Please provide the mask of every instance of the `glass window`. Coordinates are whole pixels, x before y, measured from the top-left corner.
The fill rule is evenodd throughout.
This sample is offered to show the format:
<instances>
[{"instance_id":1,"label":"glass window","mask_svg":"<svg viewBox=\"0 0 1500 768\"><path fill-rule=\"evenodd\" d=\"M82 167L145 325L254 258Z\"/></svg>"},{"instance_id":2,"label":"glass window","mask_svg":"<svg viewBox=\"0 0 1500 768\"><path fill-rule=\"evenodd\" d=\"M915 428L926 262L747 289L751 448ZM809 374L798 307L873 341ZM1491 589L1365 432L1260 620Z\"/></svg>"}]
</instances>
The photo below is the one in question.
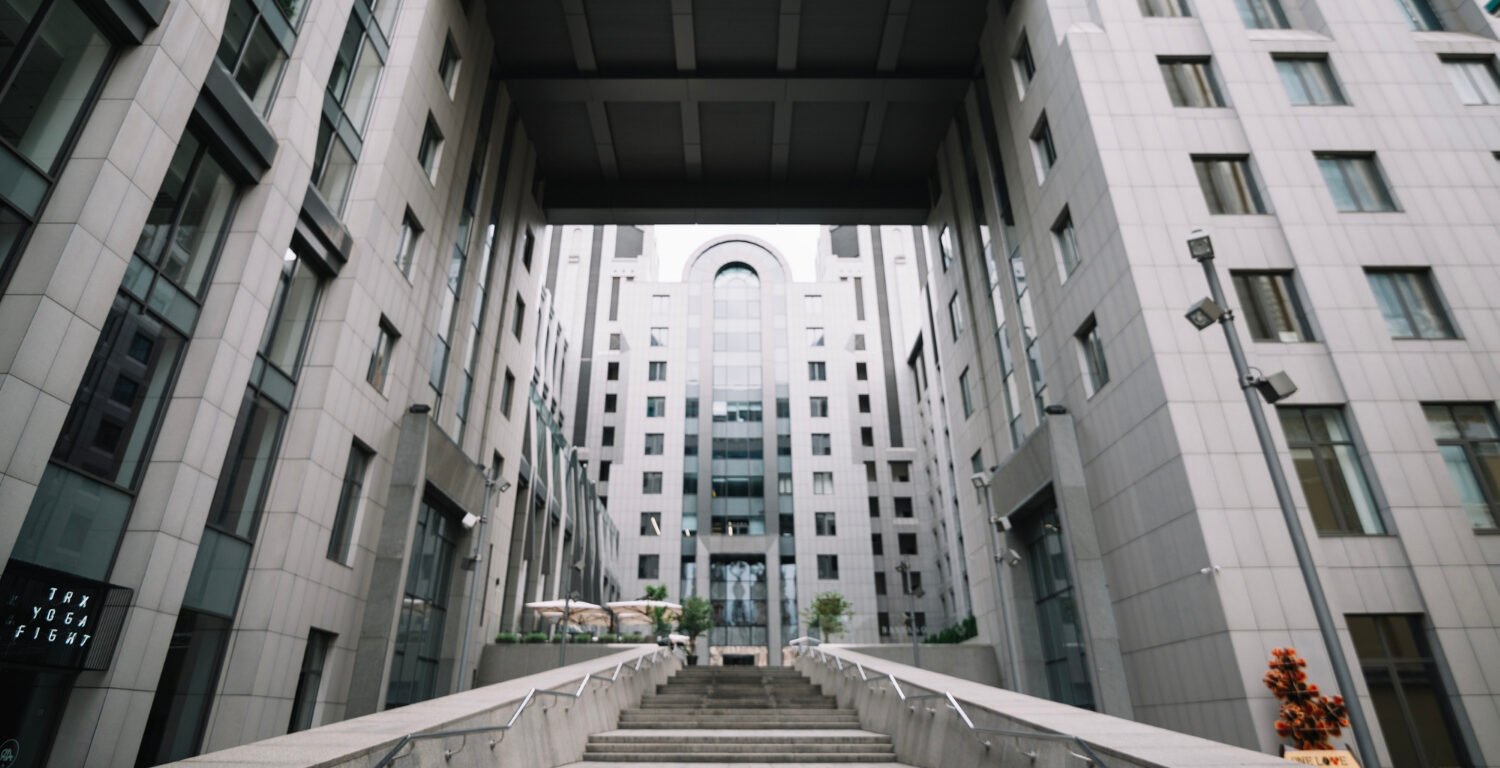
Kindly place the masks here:
<instances>
[{"instance_id":1,"label":"glass window","mask_svg":"<svg viewBox=\"0 0 1500 768\"><path fill-rule=\"evenodd\" d=\"M644 455L664 455L664 433L648 433L645 436Z\"/></svg>"},{"instance_id":2,"label":"glass window","mask_svg":"<svg viewBox=\"0 0 1500 768\"><path fill-rule=\"evenodd\" d=\"M963 314L963 309L956 291L950 298L948 305L948 311L951 333L954 340L958 339L965 329L965 324Z\"/></svg>"},{"instance_id":3,"label":"glass window","mask_svg":"<svg viewBox=\"0 0 1500 768\"><path fill-rule=\"evenodd\" d=\"M450 100L455 97L461 62L461 57L451 34L446 37L438 68L438 75Z\"/></svg>"},{"instance_id":4,"label":"glass window","mask_svg":"<svg viewBox=\"0 0 1500 768\"><path fill-rule=\"evenodd\" d=\"M289 377L297 376L313 323L317 300L321 286L321 278L298 257L295 251L288 249L284 255L279 285L271 307L271 313L261 341L260 353L264 359Z\"/></svg>"},{"instance_id":5,"label":"glass window","mask_svg":"<svg viewBox=\"0 0 1500 768\"><path fill-rule=\"evenodd\" d=\"M659 571L660 559L659 555L638 555L638 568L637 577L641 579L655 579L659 578Z\"/></svg>"},{"instance_id":6,"label":"glass window","mask_svg":"<svg viewBox=\"0 0 1500 768\"><path fill-rule=\"evenodd\" d=\"M650 381L665 381L667 376L667 363L663 361L651 361L648 367L648 377Z\"/></svg>"},{"instance_id":7,"label":"glass window","mask_svg":"<svg viewBox=\"0 0 1500 768\"><path fill-rule=\"evenodd\" d=\"M1035 624L1040 646L1040 658L1047 683L1046 694L1050 699L1082 708L1092 708L1094 704L1086 657L1087 648L1076 603L1075 591L1062 538L1059 519L1055 511L1048 510L1028 528L1027 555L1024 559L1029 566Z\"/></svg>"},{"instance_id":8,"label":"glass window","mask_svg":"<svg viewBox=\"0 0 1500 768\"><path fill-rule=\"evenodd\" d=\"M1396 0L1405 14L1412 29L1420 31L1441 31L1443 27L1439 18L1427 0Z\"/></svg>"},{"instance_id":9,"label":"glass window","mask_svg":"<svg viewBox=\"0 0 1500 768\"><path fill-rule=\"evenodd\" d=\"M871 404L870 395L866 394L859 394L857 397L857 405L859 413L871 413Z\"/></svg>"},{"instance_id":10,"label":"glass window","mask_svg":"<svg viewBox=\"0 0 1500 768\"><path fill-rule=\"evenodd\" d=\"M813 456L827 456L832 454L831 445L831 435L824 433L815 433L811 435L811 451Z\"/></svg>"},{"instance_id":11,"label":"glass window","mask_svg":"<svg viewBox=\"0 0 1500 768\"><path fill-rule=\"evenodd\" d=\"M890 461L889 466L891 473L893 482L911 482L911 462L907 461Z\"/></svg>"},{"instance_id":12,"label":"glass window","mask_svg":"<svg viewBox=\"0 0 1500 768\"><path fill-rule=\"evenodd\" d=\"M613 413L617 412L617 401L618 399L616 394L611 393L604 396L604 413Z\"/></svg>"},{"instance_id":13,"label":"glass window","mask_svg":"<svg viewBox=\"0 0 1500 768\"><path fill-rule=\"evenodd\" d=\"M1147 17L1187 17L1192 15L1188 0L1138 0L1142 14Z\"/></svg>"},{"instance_id":14,"label":"glass window","mask_svg":"<svg viewBox=\"0 0 1500 768\"><path fill-rule=\"evenodd\" d=\"M813 316L821 315L823 311L822 295L806 295L804 298L804 313Z\"/></svg>"},{"instance_id":15,"label":"glass window","mask_svg":"<svg viewBox=\"0 0 1500 768\"><path fill-rule=\"evenodd\" d=\"M861 445L867 447L874 447L874 438L873 427L866 426L860 428Z\"/></svg>"},{"instance_id":16,"label":"glass window","mask_svg":"<svg viewBox=\"0 0 1500 768\"><path fill-rule=\"evenodd\" d=\"M231 75L250 102L263 114L269 111L272 98L288 55L288 49L294 37L295 19L287 17L287 10L300 11L300 2L292 9L270 1L247 0L231 0L216 58ZM267 16L280 13L281 17Z\"/></svg>"},{"instance_id":17,"label":"glass window","mask_svg":"<svg viewBox=\"0 0 1500 768\"><path fill-rule=\"evenodd\" d=\"M869 517L874 518L878 518L880 515L879 497L871 496L867 500Z\"/></svg>"},{"instance_id":18,"label":"glass window","mask_svg":"<svg viewBox=\"0 0 1500 768\"><path fill-rule=\"evenodd\" d=\"M516 302L513 313L512 328L513 334L516 339L521 339L524 329L526 309L526 303L518 294L516 298ZM613 363L610 365L618 365Z\"/></svg>"},{"instance_id":19,"label":"glass window","mask_svg":"<svg viewBox=\"0 0 1500 768\"><path fill-rule=\"evenodd\" d=\"M855 364L856 374L856 380L863 381L868 380L868 371L867 364L863 362L859 362Z\"/></svg>"},{"instance_id":20,"label":"glass window","mask_svg":"<svg viewBox=\"0 0 1500 768\"><path fill-rule=\"evenodd\" d=\"M1329 106L1344 105L1348 103L1334 74L1327 56L1277 56L1272 57L1291 104L1301 106Z\"/></svg>"},{"instance_id":21,"label":"glass window","mask_svg":"<svg viewBox=\"0 0 1500 768\"><path fill-rule=\"evenodd\" d=\"M1342 409L1334 407L1281 407L1278 411L1296 472L1317 530L1322 533L1383 534L1385 530L1352 435L1345 423Z\"/></svg>"},{"instance_id":22,"label":"glass window","mask_svg":"<svg viewBox=\"0 0 1500 768\"><path fill-rule=\"evenodd\" d=\"M1075 335L1083 364L1083 370L1086 393L1090 398L1106 385L1110 379L1103 343L1095 318L1091 315Z\"/></svg>"},{"instance_id":23,"label":"glass window","mask_svg":"<svg viewBox=\"0 0 1500 768\"><path fill-rule=\"evenodd\" d=\"M953 247L952 236L950 228L945 225L940 232L938 240L941 256L941 261L944 272L951 266L953 255Z\"/></svg>"},{"instance_id":24,"label":"glass window","mask_svg":"<svg viewBox=\"0 0 1500 768\"><path fill-rule=\"evenodd\" d=\"M364 482L373 454L356 442L351 447L345 470L340 494L336 508L327 551L327 558L346 565L350 562L351 547L359 509L362 501Z\"/></svg>"},{"instance_id":25,"label":"glass window","mask_svg":"<svg viewBox=\"0 0 1500 768\"><path fill-rule=\"evenodd\" d=\"M898 552L902 555L914 555L918 554L918 548L917 535L914 533L898 533Z\"/></svg>"},{"instance_id":26,"label":"glass window","mask_svg":"<svg viewBox=\"0 0 1500 768\"><path fill-rule=\"evenodd\" d=\"M1243 22L1247 28L1258 29L1290 29L1291 25L1281 5L1280 0L1236 0L1236 4Z\"/></svg>"},{"instance_id":27,"label":"glass window","mask_svg":"<svg viewBox=\"0 0 1500 768\"><path fill-rule=\"evenodd\" d=\"M1350 155L1346 154L1318 153L1316 157L1321 172L1333 197L1337 209L1341 212L1389 212L1398 209L1378 168L1373 154Z\"/></svg>"},{"instance_id":28,"label":"glass window","mask_svg":"<svg viewBox=\"0 0 1500 768\"><path fill-rule=\"evenodd\" d=\"M1396 339L1440 339L1455 338L1456 334L1430 270L1367 270L1366 274L1392 337Z\"/></svg>"},{"instance_id":29,"label":"glass window","mask_svg":"<svg viewBox=\"0 0 1500 768\"><path fill-rule=\"evenodd\" d=\"M1065 280L1075 272L1081 259L1077 242L1076 231L1069 211L1065 209L1052 231L1063 280Z\"/></svg>"},{"instance_id":30,"label":"glass window","mask_svg":"<svg viewBox=\"0 0 1500 768\"><path fill-rule=\"evenodd\" d=\"M1298 297L1290 271L1253 272L1249 271L1231 271L1231 277L1236 293L1243 308L1246 323L1253 339L1257 341L1295 342L1312 340L1312 335Z\"/></svg>"},{"instance_id":31,"label":"glass window","mask_svg":"<svg viewBox=\"0 0 1500 768\"><path fill-rule=\"evenodd\" d=\"M1437 768L1475 764L1468 758L1451 705L1451 700L1432 652L1423 616L1398 614L1349 614L1346 621L1393 765L1415 768Z\"/></svg>"},{"instance_id":32,"label":"glass window","mask_svg":"<svg viewBox=\"0 0 1500 768\"><path fill-rule=\"evenodd\" d=\"M192 133L184 135L169 164L167 174L147 216L147 220L135 245L134 254L156 268L192 299L199 300L203 294L238 197L238 190L233 181ZM159 290L151 289L152 305L158 305ZM147 295L144 289L136 294L142 297ZM127 286L134 276L127 274Z\"/></svg>"},{"instance_id":33,"label":"glass window","mask_svg":"<svg viewBox=\"0 0 1500 768\"><path fill-rule=\"evenodd\" d=\"M332 210L339 212L343 210L359 153L370 109L383 65L382 46L375 43L377 38L384 44L384 38L379 30L367 27L366 18L357 7L350 13L327 86L327 94L313 163L312 182Z\"/></svg>"},{"instance_id":34,"label":"glass window","mask_svg":"<svg viewBox=\"0 0 1500 768\"><path fill-rule=\"evenodd\" d=\"M833 476L831 472L815 472L813 475L813 491L815 495L826 495L833 493Z\"/></svg>"},{"instance_id":35,"label":"glass window","mask_svg":"<svg viewBox=\"0 0 1500 768\"><path fill-rule=\"evenodd\" d=\"M405 212L403 217L395 260L396 265L403 275L409 276L414 259L418 241L423 231L422 227L408 207Z\"/></svg>"},{"instance_id":36,"label":"glass window","mask_svg":"<svg viewBox=\"0 0 1500 768\"><path fill-rule=\"evenodd\" d=\"M417 158L420 166L430 181L435 181L444 141L443 135L430 113L425 124Z\"/></svg>"},{"instance_id":37,"label":"glass window","mask_svg":"<svg viewBox=\"0 0 1500 768\"><path fill-rule=\"evenodd\" d=\"M652 327L650 330L650 347L664 347L668 346L669 333L667 328L663 327Z\"/></svg>"},{"instance_id":38,"label":"glass window","mask_svg":"<svg viewBox=\"0 0 1500 768\"><path fill-rule=\"evenodd\" d=\"M1039 179L1044 179L1048 173L1057 162L1058 155L1052 133L1044 113L1031 135L1031 141L1034 154L1039 170Z\"/></svg>"},{"instance_id":39,"label":"glass window","mask_svg":"<svg viewBox=\"0 0 1500 768\"><path fill-rule=\"evenodd\" d=\"M964 415L967 418L973 414L975 407L969 375L969 369L965 368L961 373L959 379L959 384Z\"/></svg>"},{"instance_id":40,"label":"glass window","mask_svg":"<svg viewBox=\"0 0 1500 768\"><path fill-rule=\"evenodd\" d=\"M817 562L818 578L821 580L834 580L839 578L839 574L838 559L837 555L817 555Z\"/></svg>"},{"instance_id":41,"label":"glass window","mask_svg":"<svg viewBox=\"0 0 1500 768\"><path fill-rule=\"evenodd\" d=\"M670 315L671 307L670 295L653 295L652 300L652 312L653 316L662 317Z\"/></svg>"},{"instance_id":42,"label":"glass window","mask_svg":"<svg viewBox=\"0 0 1500 768\"><path fill-rule=\"evenodd\" d=\"M218 680L218 675L231 630L231 620L184 608L179 614L171 635L165 660L149 712L136 762L140 765L155 765L187 758L198 754Z\"/></svg>"},{"instance_id":43,"label":"glass window","mask_svg":"<svg viewBox=\"0 0 1500 768\"><path fill-rule=\"evenodd\" d=\"M438 675L441 660L446 654L444 636L453 565L457 557L457 539L460 534L459 524L455 517L424 498L413 535L404 595L390 670L390 677L386 697L386 709L430 699L447 692Z\"/></svg>"},{"instance_id":44,"label":"glass window","mask_svg":"<svg viewBox=\"0 0 1500 768\"><path fill-rule=\"evenodd\" d=\"M883 539L883 535L879 532L871 532L871 546L872 554L879 556L884 555Z\"/></svg>"},{"instance_id":45,"label":"glass window","mask_svg":"<svg viewBox=\"0 0 1500 768\"><path fill-rule=\"evenodd\" d=\"M382 392L388 377L389 368L394 344L399 335L383 315L378 325L378 332L367 369L367 382L378 391Z\"/></svg>"},{"instance_id":46,"label":"glass window","mask_svg":"<svg viewBox=\"0 0 1500 768\"><path fill-rule=\"evenodd\" d=\"M1160 58L1158 62L1173 105L1177 107L1208 108L1225 107L1227 103L1215 76L1208 57L1196 58Z\"/></svg>"},{"instance_id":47,"label":"glass window","mask_svg":"<svg viewBox=\"0 0 1500 768\"><path fill-rule=\"evenodd\" d=\"M877 571L874 575L874 582L875 594L878 596L885 596L888 592L886 573ZM888 634L888 619L884 618L887 614L881 613L882 636Z\"/></svg>"},{"instance_id":48,"label":"glass window","mask_svg":"<svg viewBox=\"0 0 1500 768\"><path fill-rule=\"evenodd\" d=\"M613 446L615 442L615 428L611 426L606 426L602 428L601 439L602 446Z\"/></svg>"},{"instance_id":49,"label":"glass window","mask_svg":"<svg viewBox=\"0 0 1500 768\"><path fill-rule=\"evenodd\" d=\"M220 478L209 522L213 526L244 539L254 539L259 517L275 466L275 460L282 429L287 418L287 412L251 387L247 391L237 418L235 430Z\"/></svg>"},{"instance_id":50,"label":"glass window","mask_svg":"<svg viewBox=\"0 0 1500 768\"><path fill-rule=\"evenodd\" d=\"M610 362L606 364L606 377L608 381L616 381L619 377L619 362Z\"/></svg>"},{"instance_id":51,"label":"glass window","mask_svg":"<svg viewBox=\"0 0 1500 768\"><path fill-rule=\"evenodd\" d=\"M833 536L837 535L835 513L831 512L819 512L815 514L815 527L816 535L821 536Z\"/></svg>"},{"instance_id":52,"label":"glass window","mask_svg":"<svg viewBox=\"0 0 1500 768\"><path fill-rule=\"evenodd\" d=\"M508 418L510 417L511 408L516 380L514 374L507 368L504 374L500 402L501 413Z\"/></svg>"},{"instance_id":53,"label":"glass window","mask_svg":"<svg viewBox=\"0 0 1500 768\"><path fill-rule=\"evenodd\" d=\"M912 497L897 496L893 498L893 504L894 516L897 518L910 518L914 517L914 507Z\"/></svg>"},{"instance_id":54,"label":"glass window","mask_svg":"<svg viewBox=\"0 0 1500 768\"><path fill-rule=\"evenodd\" d=\"M316 708L321 689L323 674L328 655L336 635L314 629L310 631L299 674L293 700L293 707L288 729L289 733L310 729L316 722Z\"/></svg>"},{"instance_id":55,"label":"glass window","mask_svg":"<svg viewBox=\"0 0 1500 768\"><path fill-rule=\"evenodd\" d=\"M1497 76L1492 58L1443 58L1443 65L1460 97L1461 102L1466 105L1500 105L1500 80Z\"/></svg>"},{"instance_id":56,"label":"glass window","mask_svg":"<svg viewBox=\"0 0 1500 768\"><path fill-rule=\"evenodd\" d=\"M824 329L820 327L809 327L807 330L808 342L808 346L813 347L821 347L825 346L825 338Z\"/></svg>"},{"instance_id":57,"label":"glass window","mask_svg":"<svg viewBox=\"0 0 1500 768\"><path fill-rule=\"evenodd\" d=\"M828 398L820 396L810 397L810 416L816 418L826 418L829 412L828 407Z\"/></svg>"},{"instance_id":58,"label":"glass window","mask_svg":"<svg viewBox=\"0 0 1500 768\"><path fill-rule=\"evenodd\" d=\"M663 473L659 472L643 472L642 492L645 494L661 494L663 483Z\"/></svg>"},{"instance_id":59,"label":"glass window","mask_svg":"<svg viewBox=\"0 0 1500 768\"><path fill-rule=\"evenodd\" d=\"M645 536L661 536L661 512L644 512L640 514L640 535Z\"/></svg>"},{"instance_id":60,"label":"glass window","mask_svg":"<svg viewBox=\"0 0 1500 768\"><path fill-rule=\"evenodd\" d=\"M1484 404L1424 404L1423 409L1445 465L1457 488L1461 502L1474 529L1493 530L1500 524L1500 431L1491 407Z\"/></svg>"},{"instance_id":61,"label":"glass window","mask_svg":"<svg viewBox=\"0 0 1500 768\"><path fill-rule=\"evenodd\" d=\"M646 413L647 417L665 417L666 413L665 402L665 397L647 397L647 406Z\"/></svg>"},{"instance_id":62,"label":"glass window","mask_svg":"<svg viewBox=\"0 0 1500 768\"><path fill-rule=\"evenodd\" d=\"M620 333L610 333L608 336L608 349L611 351L620 351L622 347L622 338Z\"/></svg>"},{"instance_id":63,"label":"glass window","mask_svg":"<svg viewBox=\"0 0 1500 768\"><path fill-rule=\"evenodd\" d=\"M1210 213L1226 215L1264 214L1269 212L1263 200L1253 175L1248 156L1229 157L1193 156L1193 163Z\"/></svg>"},{"instance_id":64,"label":"glass window","mask_svg":"<svg viewBox=\"0 0 1500 768\"><path fill-rule=\"evenodd\" d=\"M101 30L74 0L61 0L49 3L35 0L14 0L5 4L0 15L0 141L48 177L55 175L65 157L64 151L92 101L93 93L112 62L115 48Z\"/></svg>"},{"instance_id":65,"label":"glass window","mask_svg":"<svg viewBox=\"0 0 1500 768\"><path fill-rule=\"evenodd\" d=\"M810 381L825 381L827 377L826 363L818 361L808 362L808 377Z\"/></svg>"},{"instance_id":66,"label":"glass window","mask_svg":"<svg viewBox=\"0 0 1500 768\"><path fill-rule=\"evenodd\" d=\"M1036 68L1032 51L1027 36L1023 33L1018 49L1012 61L1023 91L1031 83L1035 76Z\"/></svg>"}]
</instances>

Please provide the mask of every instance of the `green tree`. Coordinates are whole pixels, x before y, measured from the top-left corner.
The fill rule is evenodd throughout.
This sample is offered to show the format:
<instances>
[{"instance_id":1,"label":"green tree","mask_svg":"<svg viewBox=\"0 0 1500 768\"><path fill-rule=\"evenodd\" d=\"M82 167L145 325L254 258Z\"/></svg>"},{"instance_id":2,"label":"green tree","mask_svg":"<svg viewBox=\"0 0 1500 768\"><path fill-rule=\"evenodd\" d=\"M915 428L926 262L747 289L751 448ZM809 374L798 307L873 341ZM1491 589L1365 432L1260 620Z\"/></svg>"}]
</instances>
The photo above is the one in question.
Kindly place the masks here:
<instances>
[{"instance_id":1,"label":"green tree","mask_svg":"<svg viewBox=\"0 0 1500 768\"><path fill-rule=\"evenodd\" d=\"M824 592L815 596L810 607L804 611L803 616L809 627L818 629L822 640L830 640L833 636L843 632L845 628L844 622L852 616L852 605L842 594L835 592Z\"/></svg>"},{"instance_id":2,"label":"green tree","mask_svg":"<svg viewBox=\"0 0 1500 768\"><path fill-rule=\"evenodd\" d=\"M691 646L696 649L696 641L701 634L710 630L714 626L711 603L707 599L697 596L692 596L683 600L682 614L678 624L679 631L687 635Z\"/></svg>"},{"instance_id":3,"label":"green tree","mask_svg":"<svg viewBox=\"0 0 1500 768\"><path fill-rule=\"evenodd\" d=\"M651 609L650 613L653 623L654 633L658 636L664 635L671 631L670 624L667 620L665 609L660 607ZM668 590L666 584L647 585L643 599L647 600L666 601L668 597Z\"/></svg>"}]
</instances>

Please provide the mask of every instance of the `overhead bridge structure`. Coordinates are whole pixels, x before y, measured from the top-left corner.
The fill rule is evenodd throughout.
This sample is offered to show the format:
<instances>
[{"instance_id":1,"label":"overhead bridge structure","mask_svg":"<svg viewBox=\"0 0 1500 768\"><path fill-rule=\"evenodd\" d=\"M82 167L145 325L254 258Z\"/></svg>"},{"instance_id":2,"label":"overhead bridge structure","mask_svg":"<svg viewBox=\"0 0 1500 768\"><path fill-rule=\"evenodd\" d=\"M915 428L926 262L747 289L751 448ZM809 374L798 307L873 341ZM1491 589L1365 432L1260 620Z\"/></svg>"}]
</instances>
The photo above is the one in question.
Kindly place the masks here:
<instances>
[{"instance_id":1,"label":"overhead bridge structure","mask_svg":"<svg viewBox=\"0 0 1500 768\"><path fill-rule=\"evenodd\" d=\"M976 73L978 43L989 3L979 0L532 0L493 4L496 63L537 151L542 206L551 223L925 223L933 194L929 180L938 147Z\"/></svg>"}]
</instances>

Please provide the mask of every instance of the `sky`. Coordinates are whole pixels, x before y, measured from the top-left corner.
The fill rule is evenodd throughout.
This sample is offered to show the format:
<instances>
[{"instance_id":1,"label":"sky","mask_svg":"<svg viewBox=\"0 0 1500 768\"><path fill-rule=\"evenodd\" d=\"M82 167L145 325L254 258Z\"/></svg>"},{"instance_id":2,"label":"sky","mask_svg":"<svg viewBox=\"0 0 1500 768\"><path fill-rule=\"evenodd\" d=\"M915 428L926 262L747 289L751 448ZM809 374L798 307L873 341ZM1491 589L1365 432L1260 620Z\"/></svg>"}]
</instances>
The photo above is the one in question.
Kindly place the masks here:
<instances>
[{"instance_id":1,"label":"sky","mask_svg":"<svg viewBox=\"0 0 1500 768\"><path fill-rule=\"evenodd\" d=\"M655 226L656 242L661 278L666 281L679 281L687 258L704 243L718 237L731 234L748 235L765 240L782 253L790 264L794 281L809 282L815 279L815 260L820 227L816 225L678 225L666 226Z\"/></svg>"}]
</instances>

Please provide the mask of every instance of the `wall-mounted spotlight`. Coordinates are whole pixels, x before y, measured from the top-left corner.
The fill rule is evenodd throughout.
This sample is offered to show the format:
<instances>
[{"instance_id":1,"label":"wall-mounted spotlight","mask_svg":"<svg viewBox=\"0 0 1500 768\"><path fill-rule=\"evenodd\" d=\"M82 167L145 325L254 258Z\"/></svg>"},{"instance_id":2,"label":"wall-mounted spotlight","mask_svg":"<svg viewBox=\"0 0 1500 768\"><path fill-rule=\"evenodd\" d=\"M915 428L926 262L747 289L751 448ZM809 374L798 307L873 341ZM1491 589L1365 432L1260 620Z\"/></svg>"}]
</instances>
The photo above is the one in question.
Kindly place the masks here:
<instances>
[{"instance_id":1,"label":"wall-mounted spotlight","mask_svg":"<svg viewBox=\"0 0 1500 768\"><path fill-rule=\"evenodd\" d=\"M471 530L476 526L481 519L479 516L472 513L466 513L460 521L462 526L466 530Z\"/></svg>"},{"instance_id":2,"label":"wall-mounted spotlight","mask_svg":"<svg viewBox=\"0 0 1500 768\"><path fill-rule=\"evenodd\" d=\"M1221 307L1210 298L1203 298L1194 304L1186 313L1186 317L1198 331L1202 331L1218 323L1228 314L1227 310Z\"/></svg>"},{"instance_id":3,"label":"wall-mounted spotlight","mask_svg":"<svg viewBox=\"0 0 1500 768\"><path fill-rule=\"evenodd\" d=\"M1297 387L1290 377L1283 372L1276 372L1269 376L1251 378L1246 382L1255 388L1269 405L1289 397L1297 392Z\"/></svg>"},{"instance_id":4,"label":"wall-mounted spotlight","mask_svg":"<svg viewBox=\"0 0 1500 768\"><path fill-rule=\"evenodd\" d=\"M498 491L502 493L506 492L510 489L511 485L510 481L501 481L498 486Z\"/></svg>"},{"instance_id":5,"label":"wall-mounted spotlight","mask_svg":"<svg viewBox=\"0 0 1500 768\"><path fill-rule=\"evenodd\" d=\"M1204 229L1195 229L1190 234L1187 242L1190 254L1194 259L1200 262L1214 259L1214 250L1209 232Z\"/></svg>"}]
</instances>

